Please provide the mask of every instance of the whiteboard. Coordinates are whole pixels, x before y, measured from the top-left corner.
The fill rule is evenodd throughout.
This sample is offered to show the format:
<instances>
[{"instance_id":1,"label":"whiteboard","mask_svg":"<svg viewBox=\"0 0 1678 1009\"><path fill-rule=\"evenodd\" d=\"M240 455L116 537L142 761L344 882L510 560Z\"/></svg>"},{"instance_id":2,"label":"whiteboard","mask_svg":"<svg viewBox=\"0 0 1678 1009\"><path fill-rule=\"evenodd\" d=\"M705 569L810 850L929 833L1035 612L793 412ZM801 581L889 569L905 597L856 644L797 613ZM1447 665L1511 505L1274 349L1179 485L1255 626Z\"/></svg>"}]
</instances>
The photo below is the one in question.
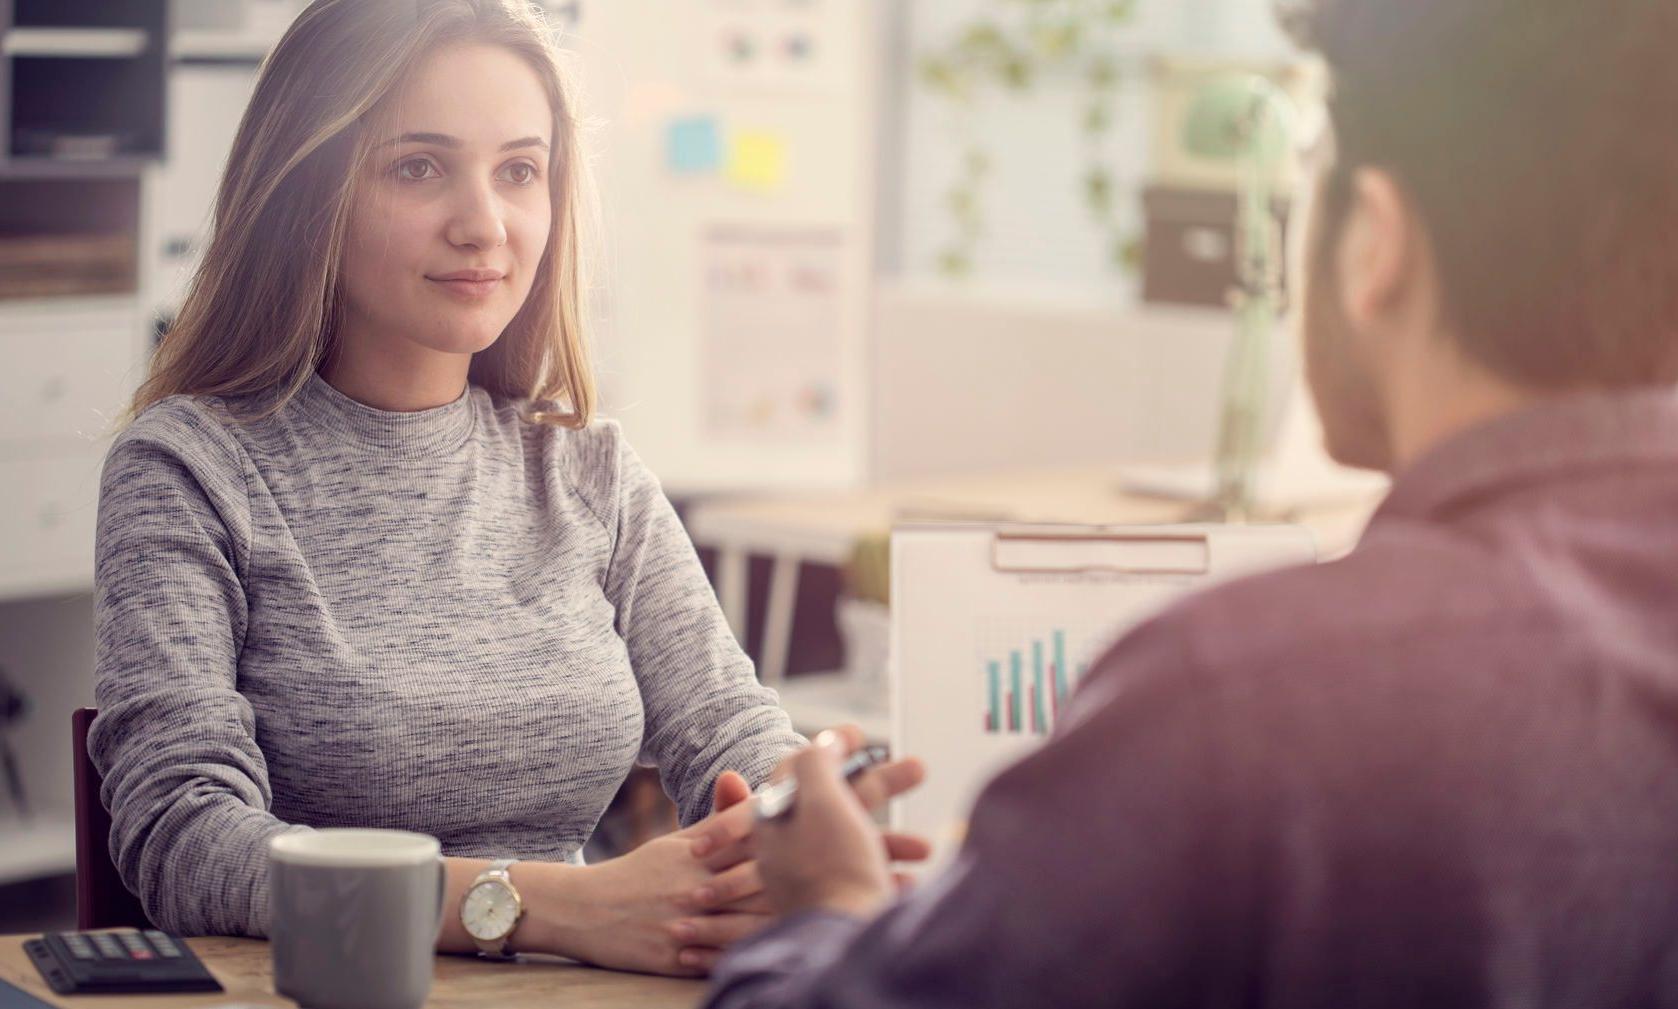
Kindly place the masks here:
<instances>
[{"instance_id":1,"label":"whiteboard","mask_svg":"<svg viewBox=\"0 0 1678 1009\"><path fill-rule=\"evenodd\" d=\"M866 370L872 275L876 60L872 4L846 0L612 0L582 3L575 29L564 38L580 88L581 113L595 123L589 143L600 197L600 271L595 345L604 414L620 421L630 441L672 494L751 489L835 488L862 483L868 460ZM776 277L821 273L822 284L778 286L759 314L737 289L716 283L719 258L724 266L756 262ZM766 354L777 326L785 334L782 352Z\"/></svg>"}]
</instances>

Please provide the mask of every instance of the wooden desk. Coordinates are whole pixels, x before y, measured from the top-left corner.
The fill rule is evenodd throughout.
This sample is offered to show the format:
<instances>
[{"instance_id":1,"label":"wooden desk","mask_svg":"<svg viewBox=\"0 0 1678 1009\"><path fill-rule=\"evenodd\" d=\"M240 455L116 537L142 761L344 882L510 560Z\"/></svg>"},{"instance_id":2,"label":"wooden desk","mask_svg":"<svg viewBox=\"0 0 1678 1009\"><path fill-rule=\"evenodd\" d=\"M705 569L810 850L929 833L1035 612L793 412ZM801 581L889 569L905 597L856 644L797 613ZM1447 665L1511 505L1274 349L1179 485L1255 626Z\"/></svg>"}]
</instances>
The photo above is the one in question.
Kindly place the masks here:
<instances>
[{"instance_id":1,"label":"wooden desk","mask_svg":"<svg viewBox=\"0 0 1678 1009\"><path fill-rule=\"evenodd\" d=\"M516 963L493 963L462 956L439 956L428 1006L443 1009L525 1009L690 1009L701 1000L705 987L703 982L607 971L552 958L528 958ZM144 1007L209 1007L238 1002L256 1006L291 1007L296 1004L273 993L269 947L266 941L219 937L190 939L189 945L224 986L223 993L180 995L118 995L60 996L49 989L23 951L22 942L33 935L0 936L0 978L56 1006L95 1006L101 1009L140 1009Z\"/></svg>"}]
</instances>

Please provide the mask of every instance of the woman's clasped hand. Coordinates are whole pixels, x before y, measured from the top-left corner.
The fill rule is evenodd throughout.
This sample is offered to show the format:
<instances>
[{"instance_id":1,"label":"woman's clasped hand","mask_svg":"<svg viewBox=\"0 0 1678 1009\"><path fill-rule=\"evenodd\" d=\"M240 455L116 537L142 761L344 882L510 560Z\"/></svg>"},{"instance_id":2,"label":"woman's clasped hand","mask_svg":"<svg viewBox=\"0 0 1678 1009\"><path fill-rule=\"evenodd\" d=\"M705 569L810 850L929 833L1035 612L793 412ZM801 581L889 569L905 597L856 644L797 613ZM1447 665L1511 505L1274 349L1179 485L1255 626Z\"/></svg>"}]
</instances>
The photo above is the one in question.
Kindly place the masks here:
<instances>
[{"instance_id":1,"label":"woman's clasped hand","mask_svg":"<svg viewBox=\"0 0 1678 1009\"><path fill-rule=\"evenodd\" d=\"M575 870L565 896L556 902L536 901L554 936L542 946L561 949L577 959L604 967L681 976L707 975L727 948L765 927L774 919L753 852L754 812L749 784L732 770L720 775L715 785L712 814L698 823L652 840L618 858ZM852 786L865 807L873 810L918 784L925 774L919 761L912 759L887 761L858 776ZM917 861L926 858L931 847L921 838L886 831L880 835L890 861ZM861 731L848 725L834 731L861 745Z\"/></svg>"}]
</instances>

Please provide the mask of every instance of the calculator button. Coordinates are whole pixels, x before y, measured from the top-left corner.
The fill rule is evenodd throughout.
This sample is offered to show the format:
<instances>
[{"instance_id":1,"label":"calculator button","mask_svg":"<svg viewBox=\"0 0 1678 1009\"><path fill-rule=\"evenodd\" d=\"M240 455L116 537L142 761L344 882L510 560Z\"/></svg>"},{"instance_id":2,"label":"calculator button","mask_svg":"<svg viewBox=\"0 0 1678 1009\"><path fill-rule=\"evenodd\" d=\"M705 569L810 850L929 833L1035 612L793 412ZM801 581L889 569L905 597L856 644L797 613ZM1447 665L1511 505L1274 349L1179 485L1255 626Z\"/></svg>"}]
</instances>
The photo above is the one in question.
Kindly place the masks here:
<instances>
[{"instance_id":1,"label":"calculator button","mask_svg":"<svg viewBox=\"0 0 1678 1009\"><path fill-rule=\"evenodd\" d=\"M101 955L108 959L126 959L125 953L116 940L106 933L94 933L90 938Z\"/></svg>"},{"instance_id":2,"label":"calculator button","mask_svg":"<svg viewBox=\"0 0 1678 1009\"><path fill-rule=\"evenodd\" d=\"M92 960L98 959L98 955L91 944L84 935L68 934L62 937L65 945L76 959Z\"/></svg>"},{"instance_id":3,"label":"calculator button","mask_svg":"<svg viewBox=\"0 0 1678 1009\"><path fill-rule=\"evenodd\" d=\"M161 931L151 930L144 933L160 956L164 958L178 958L182 956L181 951L171 938Z\"/></svg>"}]
</instances>

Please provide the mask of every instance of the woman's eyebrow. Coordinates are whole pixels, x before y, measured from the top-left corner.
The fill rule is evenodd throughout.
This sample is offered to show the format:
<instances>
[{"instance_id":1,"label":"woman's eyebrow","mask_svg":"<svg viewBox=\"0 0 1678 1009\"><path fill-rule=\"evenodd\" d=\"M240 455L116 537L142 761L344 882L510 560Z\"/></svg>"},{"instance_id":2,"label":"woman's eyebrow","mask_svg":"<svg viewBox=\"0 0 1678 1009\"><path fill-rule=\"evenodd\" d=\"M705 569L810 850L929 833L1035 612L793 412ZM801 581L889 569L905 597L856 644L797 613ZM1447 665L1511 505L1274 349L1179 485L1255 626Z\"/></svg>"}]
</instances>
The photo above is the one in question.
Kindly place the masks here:
<instances>
[{"instance_id":1,"label":"woman's eyebrow","mask_svg":"<svg viewBox=\"0 0 1678 1009\"><path fill-rule=\"evenodd\" d=\"M457 149L463 146L461 139L445 134L426 132L410 132L386 141L382 146L390 146L402 143L421 143L453 149ZM499 150L503 152L520 148L535 147L545 150L549 149L549 144L541 137L533 135L512 140L502 144Z\"/></svg>"}]
</instances>

